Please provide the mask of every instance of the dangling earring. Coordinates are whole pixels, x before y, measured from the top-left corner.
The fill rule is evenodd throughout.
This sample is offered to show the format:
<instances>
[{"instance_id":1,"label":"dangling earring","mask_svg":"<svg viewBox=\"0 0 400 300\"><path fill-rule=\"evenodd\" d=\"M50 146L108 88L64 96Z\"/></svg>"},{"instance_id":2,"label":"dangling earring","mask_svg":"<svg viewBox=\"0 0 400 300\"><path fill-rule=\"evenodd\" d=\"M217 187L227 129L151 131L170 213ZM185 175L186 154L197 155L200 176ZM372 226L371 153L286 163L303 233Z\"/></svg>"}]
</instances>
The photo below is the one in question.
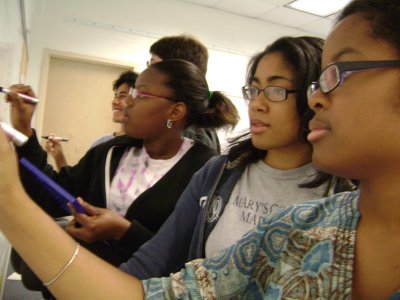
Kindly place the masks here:
<instances>
[{"instance_id":1,"label":"dangling earring","mask_svg":"<svg viewBox=\"0 0 400 300\"><path fill-rule=\"evenodd\" d=\"M173 124L173 122L169 119L168 118L166 125L167 128L170 129L172 128Z\"/></svg>"}]
</instances>

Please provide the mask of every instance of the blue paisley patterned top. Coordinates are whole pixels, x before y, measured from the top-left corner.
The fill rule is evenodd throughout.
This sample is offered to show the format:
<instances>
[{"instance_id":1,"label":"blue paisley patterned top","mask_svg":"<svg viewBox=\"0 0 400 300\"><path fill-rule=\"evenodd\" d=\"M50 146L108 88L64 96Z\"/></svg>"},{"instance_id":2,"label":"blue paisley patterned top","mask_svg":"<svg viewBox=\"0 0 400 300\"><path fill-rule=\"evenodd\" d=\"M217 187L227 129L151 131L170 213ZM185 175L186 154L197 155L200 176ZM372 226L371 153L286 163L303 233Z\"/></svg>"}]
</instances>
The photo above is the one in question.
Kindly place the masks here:
<instances>
[{"instance_id":1,"label":"blue paisley patterned top","mask_svg":"<svg viewBox=\"0 0 400 300\"><path fill-rule=\"evenodd\" d=\"M355 242L355 231L359 219L358 204L359 192L346 192L323 199L292 206L269 218L264 219L256 228L248 233L233 246L221 252L219 256L208 259L200 259L187 263L185 269L166 278L144 280L143 284L147 299L296 299L351 299L351 291ZM400 300L400 290L389 299Z\"/></svg>"}]
</instances>

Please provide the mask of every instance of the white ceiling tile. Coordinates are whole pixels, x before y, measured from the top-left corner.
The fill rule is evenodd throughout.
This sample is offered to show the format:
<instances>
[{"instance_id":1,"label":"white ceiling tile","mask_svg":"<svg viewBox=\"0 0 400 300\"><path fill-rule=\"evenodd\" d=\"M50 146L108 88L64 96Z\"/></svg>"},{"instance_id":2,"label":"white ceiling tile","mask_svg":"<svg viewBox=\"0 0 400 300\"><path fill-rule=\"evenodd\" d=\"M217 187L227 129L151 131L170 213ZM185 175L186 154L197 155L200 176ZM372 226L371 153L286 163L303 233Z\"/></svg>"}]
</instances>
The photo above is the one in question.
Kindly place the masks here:
<instances>
[{"instance_id":1,"label":"white ceiling tile","mask_svg":"<svg viewBox=\"0 0 400 300\"><path fill-rule=\"evenodd\" d=\"M258 17L259 19L270 22L287 26L293 27L297 27L301 25L310 23L320 19L320 17L309 14L295 10L284 7L279 7L272 10L265 14Z\"/></svg>"},{"instance_id":2,"label":"white ceiling tile","mask_svg":"<svg viewBox=\"0 0 400 300\"><path fill-rule=\"evenodd\" d=\"M239 0L222 0L214 5L214 8L220 9L229 12L241 15L243 16L254 17L264 14L272 9L276 8L279 5L275 4L271 4L267 1L259 0L245 0L247 1Z\"/></svg>"},{"instance_id":3,"label":"white ceiling tile","mask_svg":"<svg viewBox=\"0 0 400 300\"><path fill-rule=\"evenodd\" d=\"M182 0L180 1L191 3L198 5L208 6L212 7L213 6L218 2L220 1L218 0Z\"/></svg>"},{"instance_id":4,"label":"white ceiling tile","mask_svg":"<svg viewBox=\"0 0 400 300\"><path fill-rule=\"evenodd\" d=\"M257 19L263 21L293 28L299 30L301 30L319 35L324 36L329 32L333 21L336 18L337 14L324 18L286 7L284 5L292 2L293 0L213 0L179 0L181 1L197 5L210 7L217 10Z\"/></svg>"},{"instance_id":5,"label":"white ceiling tile","mask_svg":"<svg viewBox=\"0 0 400 300\"><path fill-rule=\"evenodd\" d=\"M264 2L272 4L284 5L290 3L294 1L295 0L264 0Z\"/></svg>"},{"instance_id":6,"label":"white ceiling tile","mask_svg":"<svg viewBox=\"0 0 400 300\"><path fill-rule=\"evenodd\" d=\"M333 14L329 16L327 16L327 18L332 20L336 20L337 16L338 18L339 13L334 13L336 14Z\"/></svg>"}]
</instances>

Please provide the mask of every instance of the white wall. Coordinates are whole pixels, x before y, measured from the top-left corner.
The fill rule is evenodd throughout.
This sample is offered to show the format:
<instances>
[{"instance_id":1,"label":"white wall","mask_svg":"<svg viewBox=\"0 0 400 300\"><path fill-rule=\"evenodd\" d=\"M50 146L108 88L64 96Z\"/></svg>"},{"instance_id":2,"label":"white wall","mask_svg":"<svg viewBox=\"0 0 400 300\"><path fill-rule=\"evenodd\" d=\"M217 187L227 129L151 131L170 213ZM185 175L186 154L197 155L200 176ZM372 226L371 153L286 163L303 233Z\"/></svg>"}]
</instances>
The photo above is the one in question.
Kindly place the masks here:
<instances>
[{"instance_id":1,"label":"white wall","mask_svg":"<svg viewBox=\"0 0 400 300\"><path fill-rule=\"evenodd\" d=\"M0 85L8 84L19 79L19 71L23 40L21 30L21 22L19 1L11 0L0 0L0 60L1 64L0 69Z\"/></svg>"},{"instance_id":2,"label":"white wall","mask_svg":"<svg viewBox=\"0 0 400 300\"><path fill-rule=\"evenodd\" d=\"M162 36L189 33L199 38L210 50L210 57L207 77L211 90L223 90L237 102L243 116L239 129L247 127L247 112L241 98L240 88L243 84L248 58L282 35L303 35L308 33L277 25L218 11L213 9L175 0L28 0L28 8L32 8L31 29L29 36L30 58L28 67L27 82L37 90L39 86L43 49L47 48L132 63L137 71L144 70L145 62L149 59L148 50L153 42Z\"/></svg>"},{"instance_id":3,"label":"white wall","mask_svg":"<svg viewBox=\"0 0 400 300\"><path fill-rule=\"evenodd\" d=\"M11 0L0 0L0 87L7 87L11 84L19 81L20 66L21 60L23 40L22 36L21 27L20 10L19 1ZM0 119L7 121L8 119L8 105L3 102L3 94L0 94Z\"/></svg>"}]
</instances>

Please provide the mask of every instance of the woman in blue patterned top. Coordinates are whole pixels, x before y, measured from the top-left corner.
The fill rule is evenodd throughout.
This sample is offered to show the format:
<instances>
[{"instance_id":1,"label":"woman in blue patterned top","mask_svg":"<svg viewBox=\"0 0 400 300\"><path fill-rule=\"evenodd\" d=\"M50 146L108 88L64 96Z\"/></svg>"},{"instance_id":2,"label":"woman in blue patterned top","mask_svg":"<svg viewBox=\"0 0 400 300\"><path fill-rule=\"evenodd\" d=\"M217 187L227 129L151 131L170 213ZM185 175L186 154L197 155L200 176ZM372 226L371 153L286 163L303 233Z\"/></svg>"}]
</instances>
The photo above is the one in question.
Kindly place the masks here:
<instances>
[{"instance_id":1,"label":"woman in blue patterned top","mask_svg":"<svg viewBox=\"0 0 400 300\"><path fill-rule=\"evenodd\" d=\"M216 258L193 260L180 272L163 279L152 279L141 282L106 264L85 250L80 250L75 243L29 200L18 181L14 155L2 134L0 138L0 228L58 298L75 299L141 299L145 297L150 299L400 299L400 184L400 142L398 135L400 128L400 8L398 0L353 0L343 11L326 41L322 59L323 70L317 82L312 84L309 91L309 104L315 113L310 125L308 140L314 145L313 158L318 167L336 175L360 180L360 191L337 194L327 198L293 206L263 221L239 241ZM31 222L38 218L42 222Z\"/></svg>"}]
</instances>

